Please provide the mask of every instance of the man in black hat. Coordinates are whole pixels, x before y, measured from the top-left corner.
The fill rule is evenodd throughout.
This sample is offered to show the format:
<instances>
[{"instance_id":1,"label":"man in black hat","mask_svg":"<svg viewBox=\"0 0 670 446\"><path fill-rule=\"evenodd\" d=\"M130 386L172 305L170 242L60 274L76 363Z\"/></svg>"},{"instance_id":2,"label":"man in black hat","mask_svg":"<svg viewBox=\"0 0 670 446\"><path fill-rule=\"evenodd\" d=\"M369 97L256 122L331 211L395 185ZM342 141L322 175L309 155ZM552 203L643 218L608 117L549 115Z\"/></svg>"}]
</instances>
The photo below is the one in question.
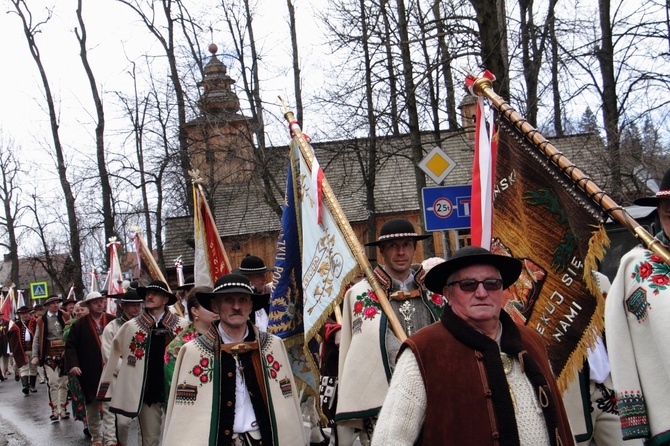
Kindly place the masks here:
<instances>
[{"instance_id":1,"label":"man in black hat","mask_svg":"<svg viewBox=\"0 0 670 446\"><path fill-rule=\"evenodd\" d=\"M605 315L606 338L613 384L617 392L617 403L624 440L639 438L645 439L645 444L668 444L670 438L670 341L670 266L658 255L639 244L623 256L606 300ZM637 199L633 202L638 205L656 207L662 230L655 235L664 250L670 250L670 168L663 177L659 190L654 196Z\"/></svg>"},{"instance_id":2,"label":"man in black hat","mask_svg":"<svg viewBox=\"0 0 670 446\"><path fill-rule=\"evenodd\" d=\"M96 398L98 386L103 366L101 350L101 337L105 327L114 320L114 316L104 311L106 298L99 292L95 291L88 293L83 303L88 309L88 314L77 319L70 328L65 347L65 369L78 379L85 399L87 423L93 446L102 446L103 436L100 419L99 403Z\"/></svg>"},{"instance_id":3,"label":"man in black hat","mask_svg":"<svg viewBox=\"0 0 670 446\"><path fill-rule=\"evenodd\" d=\"M240 274L246 276L254 289L253 303L254 308L250 318L253 324L261 331L267 332L269 321L269 299L272 291L271 284L268 280L267 274L274 269L267 268L262 258L254 255L247 254L242 260L239 268L233 270L232 273Z\"/></svg>"},{"instance_id":4,"label":"man in black hat","mask_svg":"<svg viewBox=\"0 0 670 446\"><path fill-rule=\"evenodd\" d=\"M117 296L117 304L118 308L117 317L106 326L101 337L101 352L104 366L109 362L114 337L122 326L127 322L138 316L142 311L142 305L144 301L139 295L135 289L128 286L125 290L124 294ZM128 435L130 424L132 419L124 416L118 416L110 411L110 402L105 400L102 404L104 435L104 442L105 446L114 446L118 444L124 445L128 444ZM114 377L117 373L122 363L122 358L117 358L117 363L116 370L112 376L112 382L108 391L109 395L113 394Z\"/></svg>"},{"instance_id":5,"label":"man in black hat","mask_svg":"<svg viewBox=\"0 0 670 446\"><path fill-rule=\"evenodd\" d=\"M516 281L521 271L521 262L511 257L495 255L481 247L466 247L458 250L449 260L432 268L426 276L425 284L430 291L444 295L448 303L439 322L409 337L401 347L395 372L374 433L373 445L482 445L489 444L512 445L575 445L557 384L547 358L545 342L536 331L523 325L517 325L506 312L502 311L503 291Z\"/></svg>"},{"instance_id":6,"label":"man in black hat","mask_svg":"<svg viewBox=\"0 0 670 446\"><path fill-rule=\"evenodd\" d=\"M30 317L30 307L23 306L16 310L18 320L10 322L8 332L9 345L22 382L23 390L24 395L28 396L30 392L35 393L37 391L35 387L37 375L37 366L31 363L29 357L32 352L32 345L34 337L34 333L29 327Z\"/></svg>"},{"instance_id":7,"label":"man in black hat","mask_svg":"<svg viewBox=\"0 0 670 446\"><path fill-rule=\"evenodd\" d=\"M165 348L177 334L188 325L188 321L173 314L167 310L167 305L173 305L177 299L164 282L156 280L151 282L145 287L138 287L137 292L145 300L145 309L140 315L122 325L112 343L112 350L102 376L98 393L98 398L103 401L110 400L110 412L131 418L138 417L144 446L158 446L160 439L164 397L164 372L163 368ZM110 383L114 380L113 394L109 393ZM118 375L113 376L118 367ZM118 359L122 361L119 367Z\"/></svg>"},{"instance_id":8,"label":"man in black hat","mask_svg":"<svg viewBox=\"0 0 670 446\"><path fill-rule=\"evenodd\" d=\"M63 302L61 306L61 308L69 314L71 318L74 317L73 313L75 305L77 302L76 298L73 296L68 296Z\"/></svg>"},{"instance_id":9,"label":"man in black hat","mask_svg":"<svg viewBox=\"0 0 670 446\"><path fill-rule=\"evenodd\" d=\"M248 445L304 446L306 441L290 362L282 340L276 336L261 332L250 323L249 318L253 307L252 298L254 291L248 279L241 274L229 274L218 278L211 293L195 293L202 307L219 315L219 320L213 322L208 332L183 346L179 351L168 404L163 446L193 444ZM195 422L184 423L187 419Z\"/></svg>"},{"instance_id":10,"label":"man in black hat","mask_svg":"<svg viewBox=\"0 0 670 446\"><path fill-rule=\"evenodd\" d=\"M35 338L32 347L32 357L31 362L35 365L40 364L43 368L49 390L50 404L52 411L50 419L53 423L57 422L61 419L69 419L70 415L67 411L67 374L62 373L64 345L63 340L63 331L66 323L69 319L69 314L59 308L63 299L59 296L52 295L44 302L47 312L36 320Z\"/></svg>"},{"instance_id":11,"label":"man in black hat","mask_svg":"<svg viewBox=\"0 0 670 446\"><path fill-rule=\"evenodd\" d=\"M388 390L388 384L395 365L395 358L401 343L392 331L368 280L363 280L350 288L344 299L339 359L338 407L336 416L338 445L352 445L358 430L362 441L367 441L372 433L375 420ZM429 297L423 284L424 270L411 268L418 241L430 236L417 234L412 223L405 219L397 218L382 224L378 240L367 245L378 247L383 264L374 269L374 274L387 295L395 314L407 335L415 333L439 319L443 305L441 296L436 296L434 301Z\"/></svg>"}]
</instances>

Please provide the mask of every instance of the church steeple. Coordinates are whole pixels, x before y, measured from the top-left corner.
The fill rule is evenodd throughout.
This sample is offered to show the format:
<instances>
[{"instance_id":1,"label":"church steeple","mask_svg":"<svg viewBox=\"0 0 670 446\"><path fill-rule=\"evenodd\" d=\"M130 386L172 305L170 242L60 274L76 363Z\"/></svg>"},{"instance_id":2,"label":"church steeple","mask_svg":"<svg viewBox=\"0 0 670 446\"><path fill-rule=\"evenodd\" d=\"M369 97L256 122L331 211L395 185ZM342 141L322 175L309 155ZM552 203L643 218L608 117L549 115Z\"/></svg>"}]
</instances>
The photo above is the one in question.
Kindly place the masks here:
<instances>
[{"instance_id":1,"label":"church steeple","mask_svg":"<svg viewBox=\"0 0 670 446\"><path fill-rule=\"evenodd\" d=\"M205 115L212 114L218 114L222 112L232 114L236 114L240 108L239 98L231 87L235 82L231 77L227 75L227 67L217 58L216 53L219 49L213 42L208 48L212 56L210 60L204 68L204 79L197 84L203 88L203 93L198 105L201 113Z\"/></svg>"}]
</instances>

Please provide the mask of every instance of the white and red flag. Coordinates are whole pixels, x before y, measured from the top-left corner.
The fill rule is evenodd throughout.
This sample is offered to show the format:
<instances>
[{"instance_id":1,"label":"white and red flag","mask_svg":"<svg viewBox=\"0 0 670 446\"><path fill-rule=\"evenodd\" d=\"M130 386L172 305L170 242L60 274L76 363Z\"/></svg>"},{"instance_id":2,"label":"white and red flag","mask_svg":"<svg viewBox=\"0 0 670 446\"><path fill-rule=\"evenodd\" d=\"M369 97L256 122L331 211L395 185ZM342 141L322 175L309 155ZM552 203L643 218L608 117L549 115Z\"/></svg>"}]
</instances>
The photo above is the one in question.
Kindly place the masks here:
<instances>
[{"instance_id":1,"label":"white and red flag","mask_svg":"<svg viewBox=\"0 0 670 446\"><path fill-rule=\"evenodd\" d=\"M497 150L497 143L493 109L490 105L489 100L482 96L477 96L475 150L473 164L472 186L471 233L472 245L490 249L493 230L493 196ZM465 81L468 88L474 96L472 89L476 78L468 76ZM495 76L487 70L481 75L493 81Z\"/></svg>"},{"instance_id":2,"label":"white and red flag","mask_svg":"<svg viewBox=\"0 0 670 446\"><path fill-rule=\"evenodd\" d=\"M198 184L194 184L194 239L195 243L194 256L194 274L196 286L213 286L216 279L225 274L230 273L232 269L213 217L207 202L204 192Z\"/></svg>"},{"instance_id":3,"label":"white and red flag","mask_svg":"<svg viewBox=\"0 0 670 446\"><path fill-rule=\"evenodd\" d=\"M16 307L17 309L27 305L26 304L23 295L24 290L16 290L17 294L17 300Z\"/></svg>"},{"instance_id":4,"label":"white and red flag","mask_svg":"<svg viewBox=\"0 0 670 446\"><path fill-rule=\"evenodd\" d=\"M107 245L110 250L110 254L109 271L107 283L107 293L108 297L107 306L107 311L111 314L116 315L116 307L114 295L120 295L124 293L122 285L123 280L122 271L118 254L118 247L120 246L120 242L114 237L110 237L109 242Z\"/></svg>"},{"instance_id":5,"label":"white and red flag","mask_svg":"<svg viewBox=\"0 0 670 446\"><path fill-rule=\"evenodd\" d=\"M10 288L9 290L1 300L0 305L0 311L5 321L9 321L12 319L13 301L13 288Z\"/></svg>"}]
</instances>

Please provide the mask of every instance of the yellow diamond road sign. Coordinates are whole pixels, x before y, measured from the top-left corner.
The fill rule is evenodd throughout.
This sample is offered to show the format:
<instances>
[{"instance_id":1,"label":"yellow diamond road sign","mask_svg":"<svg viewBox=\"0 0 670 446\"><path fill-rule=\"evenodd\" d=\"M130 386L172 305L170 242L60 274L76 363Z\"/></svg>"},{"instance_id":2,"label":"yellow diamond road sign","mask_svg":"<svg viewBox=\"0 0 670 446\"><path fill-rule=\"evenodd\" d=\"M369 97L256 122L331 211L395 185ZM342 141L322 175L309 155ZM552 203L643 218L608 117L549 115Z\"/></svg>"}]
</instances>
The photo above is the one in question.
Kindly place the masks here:
<instances>
[{"instance_id":1,"label":"yellow diamond road sign","mask_svg":"<svg viewBox=\"0 0 670 446\"><path fill-rule=\"evenodd\" d=\"M434 147L421 162L419 166L430 178L438 184L441 184L442 182L455 167L457 163L438 147Z\"/></svg>"}]
</instances>

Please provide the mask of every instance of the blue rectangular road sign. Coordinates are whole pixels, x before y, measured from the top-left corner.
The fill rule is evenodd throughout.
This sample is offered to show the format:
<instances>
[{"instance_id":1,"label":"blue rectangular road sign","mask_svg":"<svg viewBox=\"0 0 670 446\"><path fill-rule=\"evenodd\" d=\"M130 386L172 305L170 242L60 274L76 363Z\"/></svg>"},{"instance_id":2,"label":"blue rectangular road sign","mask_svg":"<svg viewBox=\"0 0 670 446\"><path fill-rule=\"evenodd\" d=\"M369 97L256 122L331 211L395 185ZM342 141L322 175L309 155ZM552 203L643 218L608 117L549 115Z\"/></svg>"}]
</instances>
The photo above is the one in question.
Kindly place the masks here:
<instances>
[{"instance_id":1,"label":"blue rectangular road sign","mask_svg":"<svg viewBox=\"0 0 670 446\"><path fill-rule=\"evenodd\" d=\"M471 185L456 185L452 186L426 187L422 189L422 197L423 203L424 219L426 226L426 231L433 231L450 230L470 228L471 196Z\"/></svg>"}]
</instances>

